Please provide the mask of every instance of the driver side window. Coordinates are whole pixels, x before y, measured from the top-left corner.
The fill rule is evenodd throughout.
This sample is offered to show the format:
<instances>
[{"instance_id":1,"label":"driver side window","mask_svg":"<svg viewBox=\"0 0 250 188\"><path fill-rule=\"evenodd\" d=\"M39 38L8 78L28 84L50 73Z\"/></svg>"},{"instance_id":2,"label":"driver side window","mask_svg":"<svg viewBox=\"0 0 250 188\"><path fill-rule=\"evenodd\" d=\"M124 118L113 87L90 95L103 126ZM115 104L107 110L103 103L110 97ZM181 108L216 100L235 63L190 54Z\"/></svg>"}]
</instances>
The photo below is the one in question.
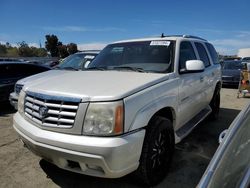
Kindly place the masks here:
<instances>
[{"instance_id":1,"label":"driver side window","mask_svg":"<svg viewBox=\"0 0 250 188\"><path fill-rule=\"evenodd\" d=\"M195 60L197 59L193 48L191 43L187 41L183 41L185 42L181 42L180 46L179 63L179 72L184 71L186 70L185 63L188 60Z\"/></svg>"}]
</instances>

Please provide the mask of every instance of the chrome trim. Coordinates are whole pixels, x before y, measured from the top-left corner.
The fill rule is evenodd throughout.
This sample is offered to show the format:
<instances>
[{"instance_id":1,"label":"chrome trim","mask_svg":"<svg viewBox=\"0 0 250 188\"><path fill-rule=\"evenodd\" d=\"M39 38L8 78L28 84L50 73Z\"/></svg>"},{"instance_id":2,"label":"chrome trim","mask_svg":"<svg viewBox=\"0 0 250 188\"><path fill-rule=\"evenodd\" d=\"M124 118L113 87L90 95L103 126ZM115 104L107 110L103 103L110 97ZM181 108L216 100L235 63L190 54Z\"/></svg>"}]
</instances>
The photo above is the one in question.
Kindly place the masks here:
<instances>
[{"instance_id":1,"label":"chrome trim","mask_svg":"<svg viewBox=\"0 0 250 188\"><path fill-rule=\"evenodd\" d=\"M77 98L68 97L64 97L54 96L36 93L28 91L25 97L24 106L25 116L34 122L43 127L62 128L72 128L74 125L77 113L81 99ZM41 111L42 108L46 108L46 114L42 114Z\"/></svg>"},{"instance_id":2,"label":"chrome trim","mask_svg":"<svg viewBox=\"0 0 250 188\"><path fill-rule=\"evenodd\" d=\"M76 98L63 96L54 96L45 94L37 93L29 91L27 91L25 92L29 95L35 96L33 97L40 98L46 100L56 100L60 101L73 102L78 102L78 104L81 100L80 98Z\"/></svg>"}]
</instances>

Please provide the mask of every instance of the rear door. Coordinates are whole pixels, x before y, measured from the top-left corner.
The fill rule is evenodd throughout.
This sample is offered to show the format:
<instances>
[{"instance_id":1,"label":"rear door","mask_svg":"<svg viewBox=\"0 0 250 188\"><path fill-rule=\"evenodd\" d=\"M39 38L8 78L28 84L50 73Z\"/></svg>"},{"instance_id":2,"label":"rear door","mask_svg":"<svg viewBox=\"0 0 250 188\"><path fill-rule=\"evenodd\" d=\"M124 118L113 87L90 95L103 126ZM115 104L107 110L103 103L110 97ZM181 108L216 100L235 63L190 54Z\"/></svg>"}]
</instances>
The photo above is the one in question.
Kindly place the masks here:
<instances>
[{"instance_id":1,"label":"rear door","mask_svg":"<svg viewBox=\"0 0 250 188\"><path fill-rule=\"evenodd\" d=\"M179 90L178 107L179 121L177 124L177 130L181 126L186 123L193 118L196 114L200 112L201 108L202 95L201 90L203 82L204 82L203 73L185 73L185 62L188 60L196 60L197 58L194 48L192 43L188 41L183 41L180 43L179 62L179 73L180 77L179 82Z\"/></svg>"},{"instance_id":2,"label":"rear door","mask_svg":"<svg viewBox=\"0 0 250 188\"><path fill-rule=\"evenodd\" d=\"M203 80L203 82L201 82L201 87L202 97L201 104L203 107L209 104L210 100L212 97L214 89L213 86L214 82L215 70L211 64L211 62L208 54L209 54L206 49L206 47L203 43L199 42L196 42L194 43L198 53L199 59L203 62L205 66L205 70L202 74Z\"/></svg>"}]
</instances>

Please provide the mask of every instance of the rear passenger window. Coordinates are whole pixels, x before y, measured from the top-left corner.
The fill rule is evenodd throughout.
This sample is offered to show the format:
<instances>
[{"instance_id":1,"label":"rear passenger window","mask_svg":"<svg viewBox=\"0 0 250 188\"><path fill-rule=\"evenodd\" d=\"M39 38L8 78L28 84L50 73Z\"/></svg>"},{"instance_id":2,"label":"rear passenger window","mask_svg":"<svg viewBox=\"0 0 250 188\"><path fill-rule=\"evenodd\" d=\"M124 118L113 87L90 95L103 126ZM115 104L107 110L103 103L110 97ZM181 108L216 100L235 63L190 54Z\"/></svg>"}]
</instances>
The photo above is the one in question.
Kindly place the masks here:
<instances>
[{"instance_id":1,"label":"rear passenger window","mask_svg":"<svg viewBox=\"0 0 250 188\"><path fill-rule=\"evenodd\" d=\"M181 42L180 47L179 64L179 68L180 72L186 70L185 63L188 60L194 60L198 59L196 58L194 50L191 43L187 41L183 41L185 42Z\"/></svg>"},{"instance_id":2,"label":"rear passenger window","mask_svg":"<svg viewBox=\"0 0 250 188\"><path fill-rule=\"evenodd\" d=\"M210 54L214 64L219 64L219 61L218 54L213 46L214 45L212 45L209 43L205 43L208 50Z\"/></svg>"},{"instance_id":3,"label":"rear passenger window","mask_svg":"<svg viewBox=\"0 0 250 188\"><path fill-rule=\"evenodd\" d=\"M206 67L210 66L210 63L208 55L205 48L204 47L201 43L195 42L195 45L197 49L198 53L200 57L200 60L202 60L205 66Z\"/></svg>"}]
</instances>

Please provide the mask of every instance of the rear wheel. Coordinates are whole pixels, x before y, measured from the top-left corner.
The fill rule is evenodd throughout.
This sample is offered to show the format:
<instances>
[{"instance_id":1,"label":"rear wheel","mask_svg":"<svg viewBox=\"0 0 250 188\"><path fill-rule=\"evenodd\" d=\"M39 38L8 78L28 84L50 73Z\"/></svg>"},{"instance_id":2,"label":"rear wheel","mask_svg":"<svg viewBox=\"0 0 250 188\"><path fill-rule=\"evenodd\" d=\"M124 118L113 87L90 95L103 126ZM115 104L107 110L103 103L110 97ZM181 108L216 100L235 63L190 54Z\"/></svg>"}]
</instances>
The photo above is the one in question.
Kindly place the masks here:
<instances>
[{"instance_id":1,"label":"rear wheel","mask_svg":"<svg viewBox=\"0 0 250 188\"><path fill-rule=\"evenodd\" d=\"M155 185L161 181L166 175L170 165L174 150L174 133L171 121L166 118L155 116L150 122L146 131L142 152L140 160L140 164L136 172L136 177L140 179L142 183L150 186Z\"/></svg>"}]
</instances>

